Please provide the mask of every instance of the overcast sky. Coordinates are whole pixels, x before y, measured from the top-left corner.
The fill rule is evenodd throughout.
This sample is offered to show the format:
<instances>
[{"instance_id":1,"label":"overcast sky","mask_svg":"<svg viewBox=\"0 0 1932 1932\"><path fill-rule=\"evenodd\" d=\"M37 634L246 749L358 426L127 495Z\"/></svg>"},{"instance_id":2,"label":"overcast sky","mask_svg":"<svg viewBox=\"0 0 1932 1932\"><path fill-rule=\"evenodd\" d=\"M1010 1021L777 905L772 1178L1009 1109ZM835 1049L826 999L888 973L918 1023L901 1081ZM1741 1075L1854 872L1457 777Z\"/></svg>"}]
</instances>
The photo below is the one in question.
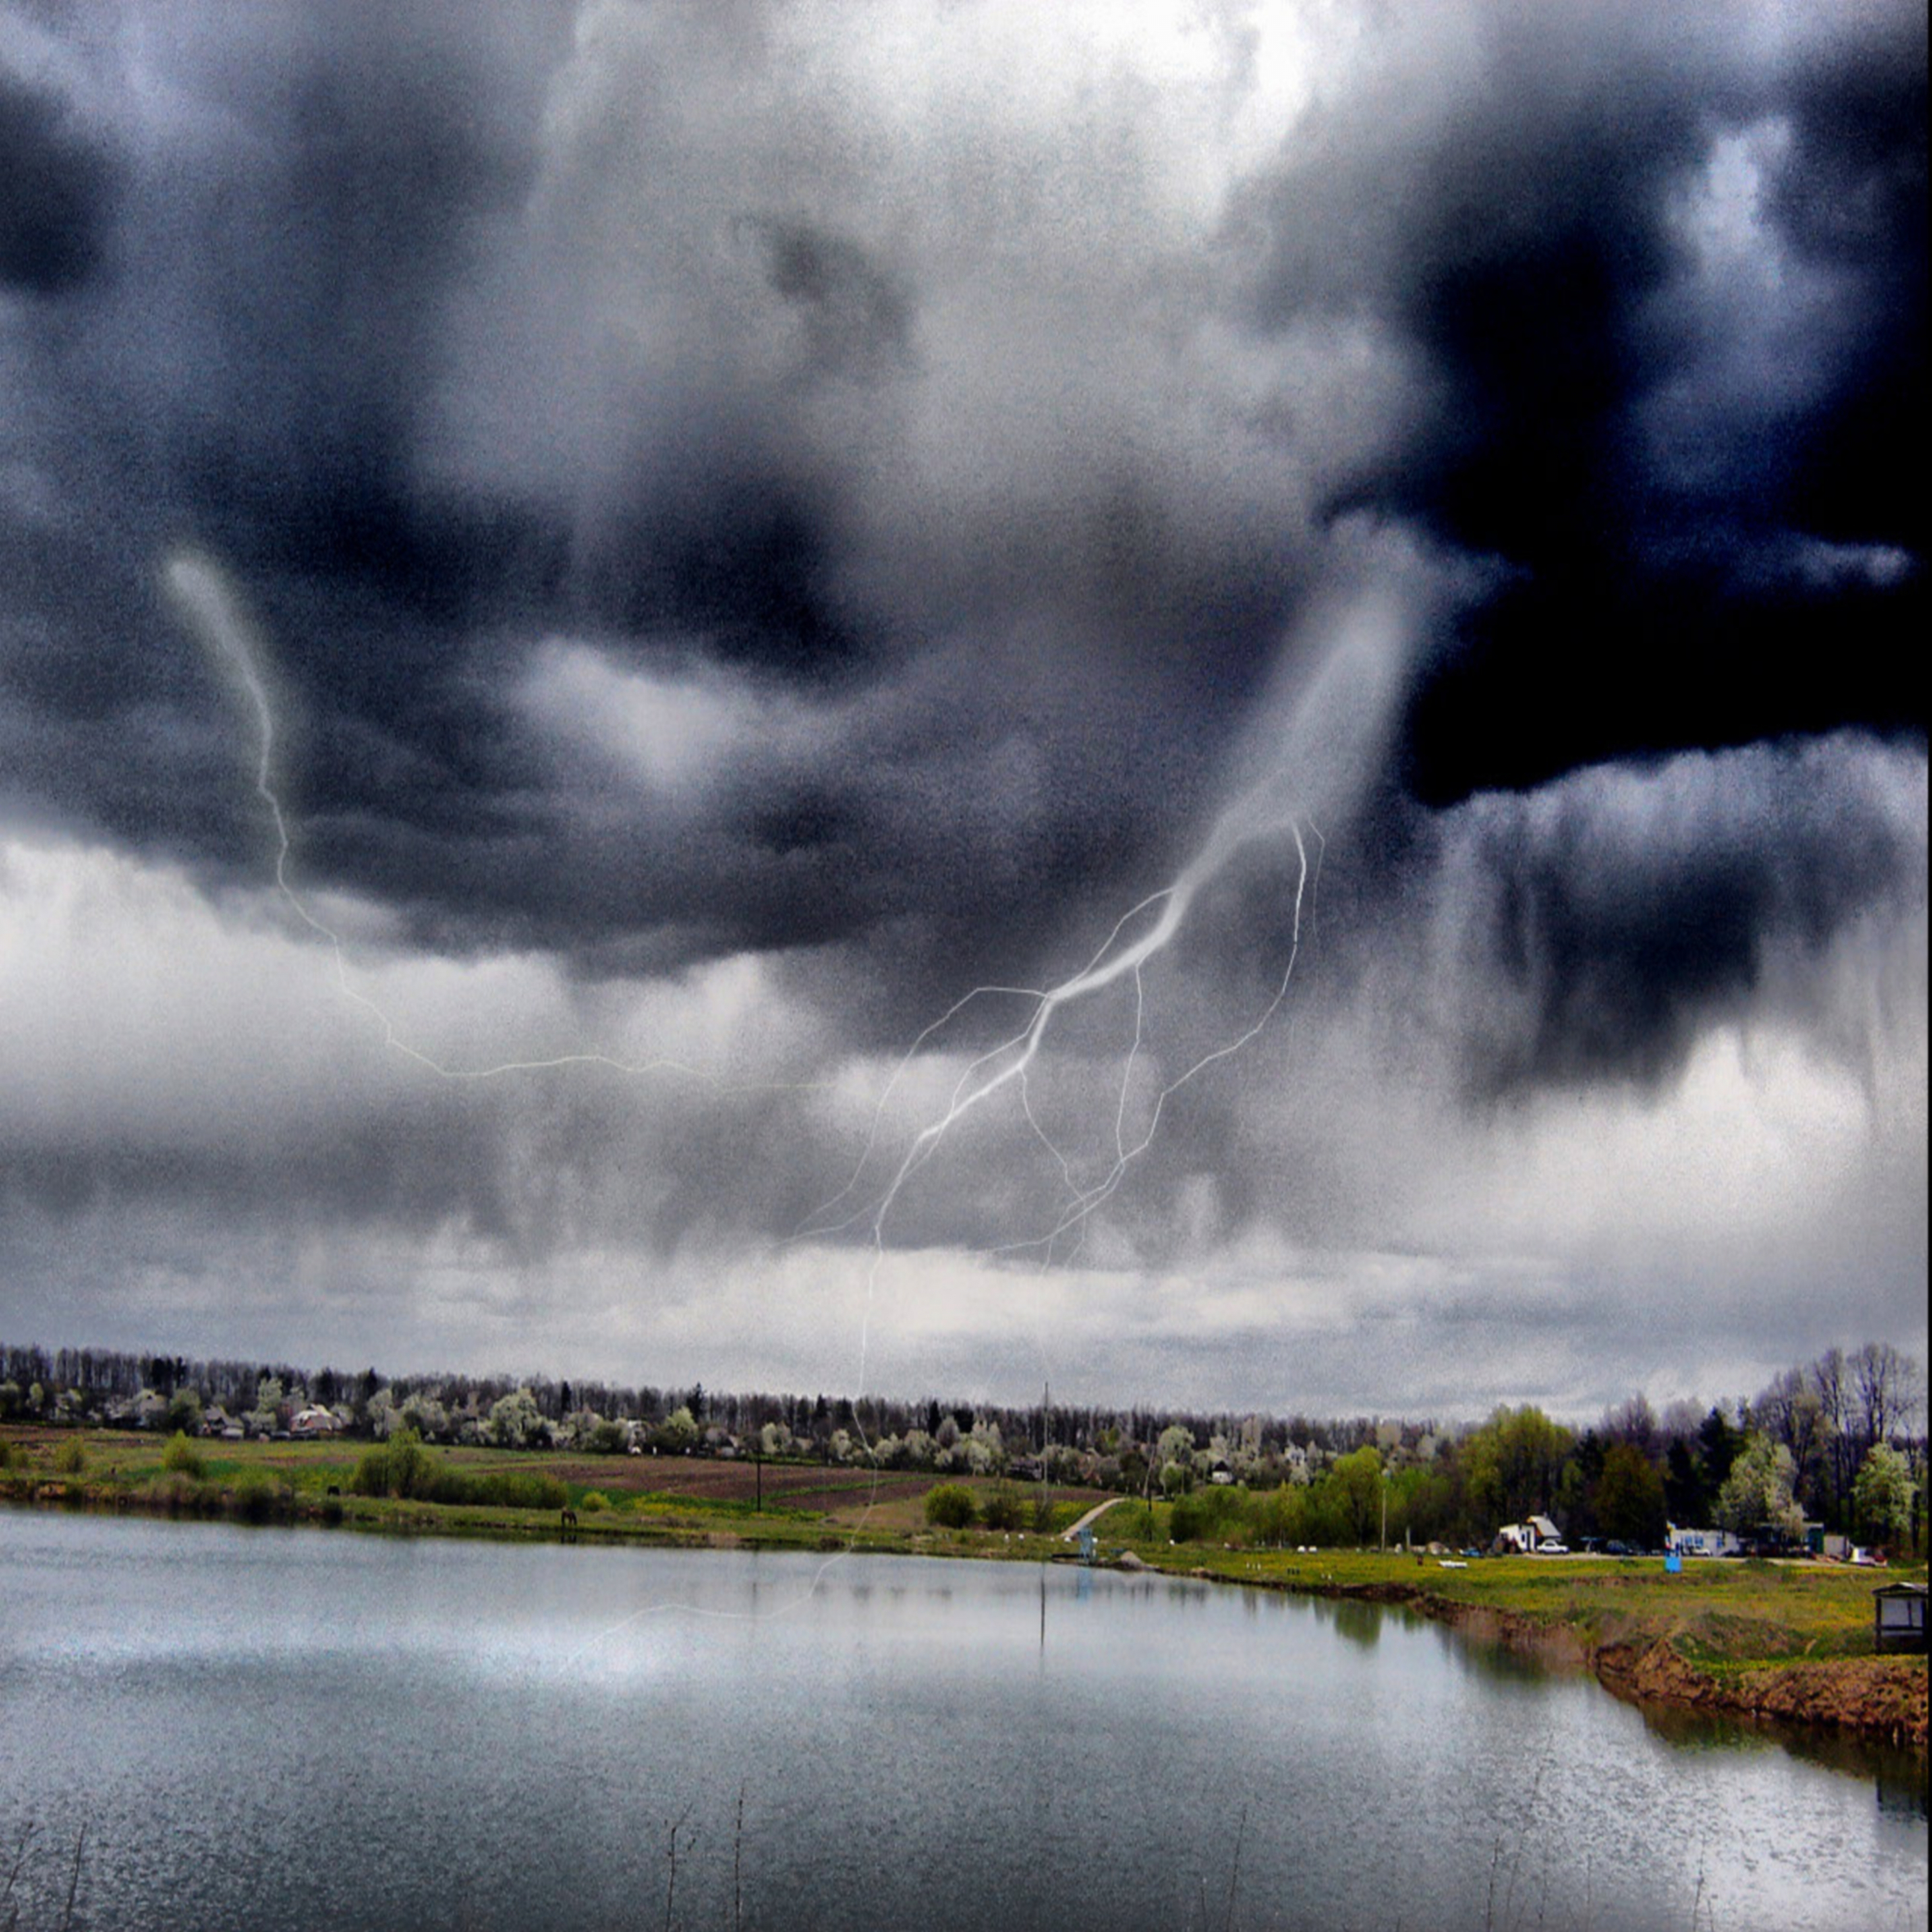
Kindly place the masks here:
<instances>
[{"instance_id":1,"label":"overcast sky","mask_svg":"<svg viewBox=\"0 0 1932 1932\"><path fill-rule=\"evenodd\" d=\"M1922 4L1309 4L41 6L0 9L0 1333L14 1340L795 1389L1120 1400L1457 1417L1528 1399L1581 1418L1627 1394L1733 1396L1833 1342L1925 1348L1927 1263L1926 25Z\"/></svg>"}]
</instances>

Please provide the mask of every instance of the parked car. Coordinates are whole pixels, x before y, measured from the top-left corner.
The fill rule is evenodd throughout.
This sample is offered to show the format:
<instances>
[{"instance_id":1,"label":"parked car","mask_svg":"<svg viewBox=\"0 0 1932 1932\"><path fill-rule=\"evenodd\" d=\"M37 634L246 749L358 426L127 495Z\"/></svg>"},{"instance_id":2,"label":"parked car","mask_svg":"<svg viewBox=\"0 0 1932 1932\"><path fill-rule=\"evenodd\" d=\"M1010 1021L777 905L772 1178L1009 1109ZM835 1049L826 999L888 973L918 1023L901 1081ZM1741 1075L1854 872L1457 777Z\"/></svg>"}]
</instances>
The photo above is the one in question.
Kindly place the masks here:
<instances>
[{"instance_id":1,"label":"parked car","mask_svg":"<svg viewBox=\"0 0 1932 1932\"><path fill-rule=\"evenodd\" d=\"M1535 1553L1548 1556L1558 1556L1570 1553L1568 1546L1556 1538L1546 1537L1538 1544Z\"/></svg>"}]
</instances>

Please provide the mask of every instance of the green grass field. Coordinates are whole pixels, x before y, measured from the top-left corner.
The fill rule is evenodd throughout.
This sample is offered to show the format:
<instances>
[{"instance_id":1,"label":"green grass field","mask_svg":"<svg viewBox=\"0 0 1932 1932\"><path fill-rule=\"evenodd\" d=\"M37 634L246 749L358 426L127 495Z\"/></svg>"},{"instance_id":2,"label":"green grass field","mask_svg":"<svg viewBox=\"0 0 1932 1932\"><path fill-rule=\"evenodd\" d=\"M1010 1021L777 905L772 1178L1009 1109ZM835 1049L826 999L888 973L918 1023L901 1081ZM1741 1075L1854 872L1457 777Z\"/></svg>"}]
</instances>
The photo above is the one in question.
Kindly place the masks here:
<instances>
[{"instance_id":1,"label":"green grass field","mask_svg":"<svg viewBox=\"0 0 1932 1932\"><path fill-rule=\"evenodd\" d=\"M310 1522L429 1533L513 1536L561 1534L564 1508L575 1514L573 1533L586 1540L947 1551L958 1554L1066 1553L1052 1534L1101 1498L1095 1492L1059 1491L1050 1504L1044 1535L928 1531L923 1517L924 1497L938 1477L784 1462L763 1466L681 1456L596 1456L454 1447L427 1451L434 1466L475 1484L498 1478L548 1490L544 1502L526 1506L356 1493L356 1472L374 1445L364 1442L196 1441L188 1445L195 1467L170 1469L166 1438L142 1433L12 1428L0 1431L0 1498L258 1522ZM1007 1486L987 1479L964 1479L981 1500ZM1036 1493L1022 1492L1027 1522L1034 1523Z\"/></svg>"},{"instance_id":2,"label":"green grass field","mask_svg":"<svg viewBox=\"0 0 1932 1932\"><path fill-rule=\"evenodd\" d=\"M1133 1545L1144 1559L1229 1580L1299 1590L1366 1594L1407 1594L1569 1633L1586 1647L1668 1638L1685 1659L1707 1670L1873 1654L1873 1588L1886 1580L1924 1580L1925 1568L1880 1573L1836 1564L1687 1559L1680 1574L1666 1573L1662 1558L1484 1558L1455 1570L1402 1553L1240 1552Z\"/></svg>"}]
</instances>

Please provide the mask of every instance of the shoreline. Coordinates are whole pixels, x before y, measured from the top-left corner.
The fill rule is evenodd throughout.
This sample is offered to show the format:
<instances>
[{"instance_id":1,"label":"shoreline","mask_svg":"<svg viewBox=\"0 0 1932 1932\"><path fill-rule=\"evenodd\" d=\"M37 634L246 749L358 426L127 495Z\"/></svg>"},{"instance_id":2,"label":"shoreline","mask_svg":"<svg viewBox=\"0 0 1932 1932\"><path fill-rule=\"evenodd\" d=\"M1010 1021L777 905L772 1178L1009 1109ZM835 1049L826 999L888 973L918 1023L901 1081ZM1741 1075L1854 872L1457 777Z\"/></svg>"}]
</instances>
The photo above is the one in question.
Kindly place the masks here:
<instances>
[{"instance_id":1,"label":"shoreline","mask_svg":"<svg viewBox=\"0 0 1932 1932\"><path fill-rule=\"evenodd\" d=\"M1188 1546L1130 1548L1099 1568L1408 1609L1478 1642L1495 1644L1557 1667L1586 1672L1613 1696L1640 1708L1718 1716L1752 1725L1833 1732L1872 1746L1928 1752L1928 1672L1924 1657L1844 1654L1744 1663L1715 1670L1700 1668L1681 1652L1666 1622L1640 1610L1619 1612L1604 1629L1592 1628L1601 1613L1540 1615L1504 1604L1472 1600L1407 1576L1381 1574L1348 1581L1332 1574L1208 1566ZM1081 1560L1058 1535L1017 1533L996 1540L987 1532L944 1533L838 1525L826 1517L779 1511L724 1524L675 1500L650 1517L561 1524L556 1512L428 1504L394 1499L301 1496L292 1508L256 1516L238 1507L235 1491L165 1493L45 1475L28 1484L0 1480L0 1497L16 1507L90 1514L138 1515L256 1527L347 1529L364 1534L452 1536L469 1540L914 1556L952 1560L1077 1563Z\"/></svg>"},{"instance_id":2,"label":"shoreline","mask_svg":"<svg viewBox=\"0 0 1932 1932\"><path fill-rule=\"evenodd\" d=\"M1724 1678L1700 1670L1676 1650L1667 1633L1648 1632L1594 1642L1572 1625L1545 1623L1507 1607L1467 1604L1406 1583L1343 1586L1300 1592L1407 1606L1477 1641L1492 1642L1545 1662L1586 1672L1614 1696L1635 1706L1714 1714L1753 1724L1791 1725L1850 1735L1864 1742L1927 1753L1929 1680L1925 1661L1904 1655L1850 1657L1746 1668Z\"/></svg>"}]
</instances>

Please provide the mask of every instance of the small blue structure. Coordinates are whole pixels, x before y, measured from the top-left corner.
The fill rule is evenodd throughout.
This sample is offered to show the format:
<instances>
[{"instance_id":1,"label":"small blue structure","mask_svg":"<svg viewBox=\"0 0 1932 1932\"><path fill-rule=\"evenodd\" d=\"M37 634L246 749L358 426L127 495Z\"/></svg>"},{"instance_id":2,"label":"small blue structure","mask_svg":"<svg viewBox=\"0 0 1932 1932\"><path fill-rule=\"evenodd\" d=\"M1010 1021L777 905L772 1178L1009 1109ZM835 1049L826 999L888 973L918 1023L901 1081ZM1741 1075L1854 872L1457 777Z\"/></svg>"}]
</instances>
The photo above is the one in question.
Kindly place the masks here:
<instances>
[{"instance_id":1,"label":"small blue structure","mask_svg":"<svg viewBox=\"0 0 1932 1932\"><path fill-rule=\"evenodd\" d=\"M1094 1530L1090 1526L1082 1528L1078 1532L1078 1544L1082 1562L1090 1565L1095 1560L1096 1542Z\"/></svg>"}]
</instances>

